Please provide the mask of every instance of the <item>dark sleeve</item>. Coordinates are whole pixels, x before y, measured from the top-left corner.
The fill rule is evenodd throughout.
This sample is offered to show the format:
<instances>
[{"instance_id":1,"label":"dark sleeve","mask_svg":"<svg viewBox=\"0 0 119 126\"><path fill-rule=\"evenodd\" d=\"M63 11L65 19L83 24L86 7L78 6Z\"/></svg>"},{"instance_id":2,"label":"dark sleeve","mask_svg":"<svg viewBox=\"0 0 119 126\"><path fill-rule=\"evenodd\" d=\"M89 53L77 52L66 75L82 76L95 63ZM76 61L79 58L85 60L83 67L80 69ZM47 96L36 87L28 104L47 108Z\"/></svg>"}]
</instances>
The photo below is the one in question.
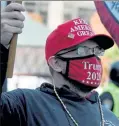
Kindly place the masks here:
<instances>
[{"instance_id":1,"label":"dark sleeve","mask_svg":"<svg viewBox=\"0 0 119 126\"><path fill-rule=\"evenodd\" d=\"M2 116L3 112L2 114L1 104L2 100L1 102L1 96L2 88L4 81L6 77L6 73L7 67L8 56L9 50L5 48L1 43L0 45L0 123L1 125L1 120Z\"/></svg>"},{"instance_id":2,"label":"dark sleeve","mask_svg":"<svg viewBox=\"0 0 119 126\"><path fill-rule=\"evenodd\" d=\"M108 92L104 92L100 97L102 105L106 106L108 108L112 111L114 106L114 101L112 95Z\"/></svg>"},{"instance_id":3,"label":"dark sleeve","mask_svg":"<svg viewBox=\"0 0 119 126\"><path fill-rule=\"evenodd\" d=\"M8 60L8 56L9 50L5 48L1 43L0 46L0 87L1 85L0 89L2 89L3 84L6 76L7 64ZM2 92L2 91L1 90L1 92Z\"/></svg>"},{"instance_id":4,"label":"dark sleeve","mask_svg":"<svg viewBox=\"0 0 119 126\"><path fill-rule=\"evenodd\" d=\"M1 102L0 107L2 108L2 112L1 121L2 126L25 126L26 124L26 120L25 107L25 103L24 96L22 90L18 89L16 90L12 90L14 91L2 93L1 98Z\"/></svg>"}]
</instances>

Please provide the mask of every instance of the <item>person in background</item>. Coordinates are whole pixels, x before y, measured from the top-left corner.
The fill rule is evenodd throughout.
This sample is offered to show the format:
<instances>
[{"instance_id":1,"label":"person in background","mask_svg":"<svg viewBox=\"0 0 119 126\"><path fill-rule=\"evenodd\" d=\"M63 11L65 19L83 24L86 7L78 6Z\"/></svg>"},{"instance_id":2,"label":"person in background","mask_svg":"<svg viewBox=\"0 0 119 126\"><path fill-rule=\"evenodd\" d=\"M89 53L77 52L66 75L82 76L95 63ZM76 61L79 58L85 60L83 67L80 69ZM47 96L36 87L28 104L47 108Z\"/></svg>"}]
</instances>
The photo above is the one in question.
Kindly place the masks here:
<instances>
[{"instance_id":1,"label":"person in background","mask_svg":"<svg viewBox=\"0 0 119 126\"><path fill-rule=\"evenodd\" d=\"M119 61L117 61L113 63L111 67L109 77L109 81L108 85L104 88L103 92L100 97L101 99L102 104L107 108L111 110L113 113L114 111L114 113L119 119Z\"/></svg>"},{"instance_id":2,"label":"person in background","mask_svg":"<svg viewBox=\"0 0 119 126\"><path fill-rule=\"evenodd\" d=\"M2 93L0 99L1 116L1 120L2 126L58 126L119 126L119 121L115 115L110 111L101 105L101 102L98 93L94 89L98 87L100 84L102 76L102 65L99 56L103 56L105 51L113 46L114 42L110 37L102 34L95 35L90 26L86 21L80 18L76 18L68 21L58 26L47 38L45 48L45 57L51 73L53 82L51 83L46 83L42 84L40 88L35 89L18 89L8 92ZM22 32L24 16L22 15L21 11L25 11L24 10L23 6L18 4L12 3L6 7L2 13L1 20L1 24L5 27L1 27L1 34L2 38L1 49L1 54L5 62L2 61L1 65L7 64L8 46L13 35L13 33L20 33ZM3 70L2 68L2 73L5 73L6 67L5 65ZM4 83L5 76L2 75L3 81ZM15 11L17 8L17 12Z\"/></svg>"}]
</instances>

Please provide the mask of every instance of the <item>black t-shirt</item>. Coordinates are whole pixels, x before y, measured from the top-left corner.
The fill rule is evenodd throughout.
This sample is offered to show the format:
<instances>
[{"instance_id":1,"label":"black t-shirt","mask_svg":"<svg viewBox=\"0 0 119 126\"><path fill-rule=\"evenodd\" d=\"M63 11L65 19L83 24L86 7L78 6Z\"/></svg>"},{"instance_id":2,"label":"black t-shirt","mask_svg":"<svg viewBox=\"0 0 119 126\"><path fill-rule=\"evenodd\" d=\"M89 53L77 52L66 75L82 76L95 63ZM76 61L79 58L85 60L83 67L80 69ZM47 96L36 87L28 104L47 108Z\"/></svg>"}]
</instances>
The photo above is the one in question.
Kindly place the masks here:
<instances>
[{"instance_id":1,"label":"black t-shirt","mask_svg":"<svg viewBox=\"0 0 119 126\"><path fill-rule=\"evenodd\" d=\"M35 90L27 89L18 89L10 92L6 92L2 94L1 99L1 105L3 113L2 118L2 126L74 126L74 124L64 109L54 93L53 86L49 84L43 84L41 87ZM101 118L98 101L98 95L96 92L91 94L90 97L83 99L78 96L68 88L64 86L61 88L56 90L61 98L74 118L79 124L81 126L101 126ZM112 112L107 109L103 107L102 106L104 115L105 122L105 126L119 126L119 121ZM106 125L109 124L111 125Z\"/></svg>"}]
</instances>

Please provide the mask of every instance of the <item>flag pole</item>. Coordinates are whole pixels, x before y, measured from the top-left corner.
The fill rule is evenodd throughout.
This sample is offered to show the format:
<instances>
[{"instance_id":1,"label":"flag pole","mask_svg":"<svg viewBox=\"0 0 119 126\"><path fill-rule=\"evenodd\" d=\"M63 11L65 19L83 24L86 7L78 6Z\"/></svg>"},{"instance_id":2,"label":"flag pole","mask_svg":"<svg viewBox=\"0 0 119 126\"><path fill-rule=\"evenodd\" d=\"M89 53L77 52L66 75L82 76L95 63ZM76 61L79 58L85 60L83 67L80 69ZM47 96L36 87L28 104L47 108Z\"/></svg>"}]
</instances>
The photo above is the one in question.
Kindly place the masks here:
<instances>
[{"instance_id":1,"label":"flag pole","mask_svg":"<svg viewBox=\"0 0 119 126\"><path fill-rule=\"evenodd\" d=\"M12 78L13 74L14 64L15 60L16 50L17 44L18 34L14 34L12 39L11 39L9 51L8 60L7 68L6 75L7 78ZM22 4L22 1L15 1L13 2L18 3Z\"/></svg>"}]
</instances>

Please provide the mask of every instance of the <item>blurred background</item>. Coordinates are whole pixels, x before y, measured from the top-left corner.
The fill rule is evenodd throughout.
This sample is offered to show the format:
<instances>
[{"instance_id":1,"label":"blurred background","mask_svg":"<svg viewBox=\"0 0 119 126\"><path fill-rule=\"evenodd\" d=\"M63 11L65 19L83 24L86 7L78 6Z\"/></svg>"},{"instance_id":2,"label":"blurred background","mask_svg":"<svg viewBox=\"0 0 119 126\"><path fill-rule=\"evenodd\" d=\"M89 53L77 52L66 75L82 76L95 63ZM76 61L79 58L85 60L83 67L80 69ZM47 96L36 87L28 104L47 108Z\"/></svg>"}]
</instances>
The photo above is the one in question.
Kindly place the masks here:
<instances>
[{"instance_id":1,"label":"blurred background","mask_svg":"<svg viewBox=\"0 0 119 126\"><path fill-rule=\"evenodd\" d=\"M9 91L18 88L29 88L34 89L38 87L44 82L52 82L48 67L45 60L44 52L44 48L47 36L48 36L50 32L54 29L60 24L68 20L75 18L80 17L86 20L92 27L95 33L103 33L109 35L110 35L105 28L101 22L93 1L23 1L23 5L25 6L26 10L24 14L26 18L25 22L25 26L23 30L23 33L19 35L18 40L14 69L14 74L13 78L9 79L6 80L6 84L4 88L4 91ZM102 81L100 86L97 90L100 94L108 79L108 78L110 67L112 63L119 60L119 50L116 44L114 46L105 53L104 57L101 58L103 66L103 76ZM1 4L1 9L5 7L5 6L11 2L8 1L2 1Z\"/></svg>"}]
</instances>

